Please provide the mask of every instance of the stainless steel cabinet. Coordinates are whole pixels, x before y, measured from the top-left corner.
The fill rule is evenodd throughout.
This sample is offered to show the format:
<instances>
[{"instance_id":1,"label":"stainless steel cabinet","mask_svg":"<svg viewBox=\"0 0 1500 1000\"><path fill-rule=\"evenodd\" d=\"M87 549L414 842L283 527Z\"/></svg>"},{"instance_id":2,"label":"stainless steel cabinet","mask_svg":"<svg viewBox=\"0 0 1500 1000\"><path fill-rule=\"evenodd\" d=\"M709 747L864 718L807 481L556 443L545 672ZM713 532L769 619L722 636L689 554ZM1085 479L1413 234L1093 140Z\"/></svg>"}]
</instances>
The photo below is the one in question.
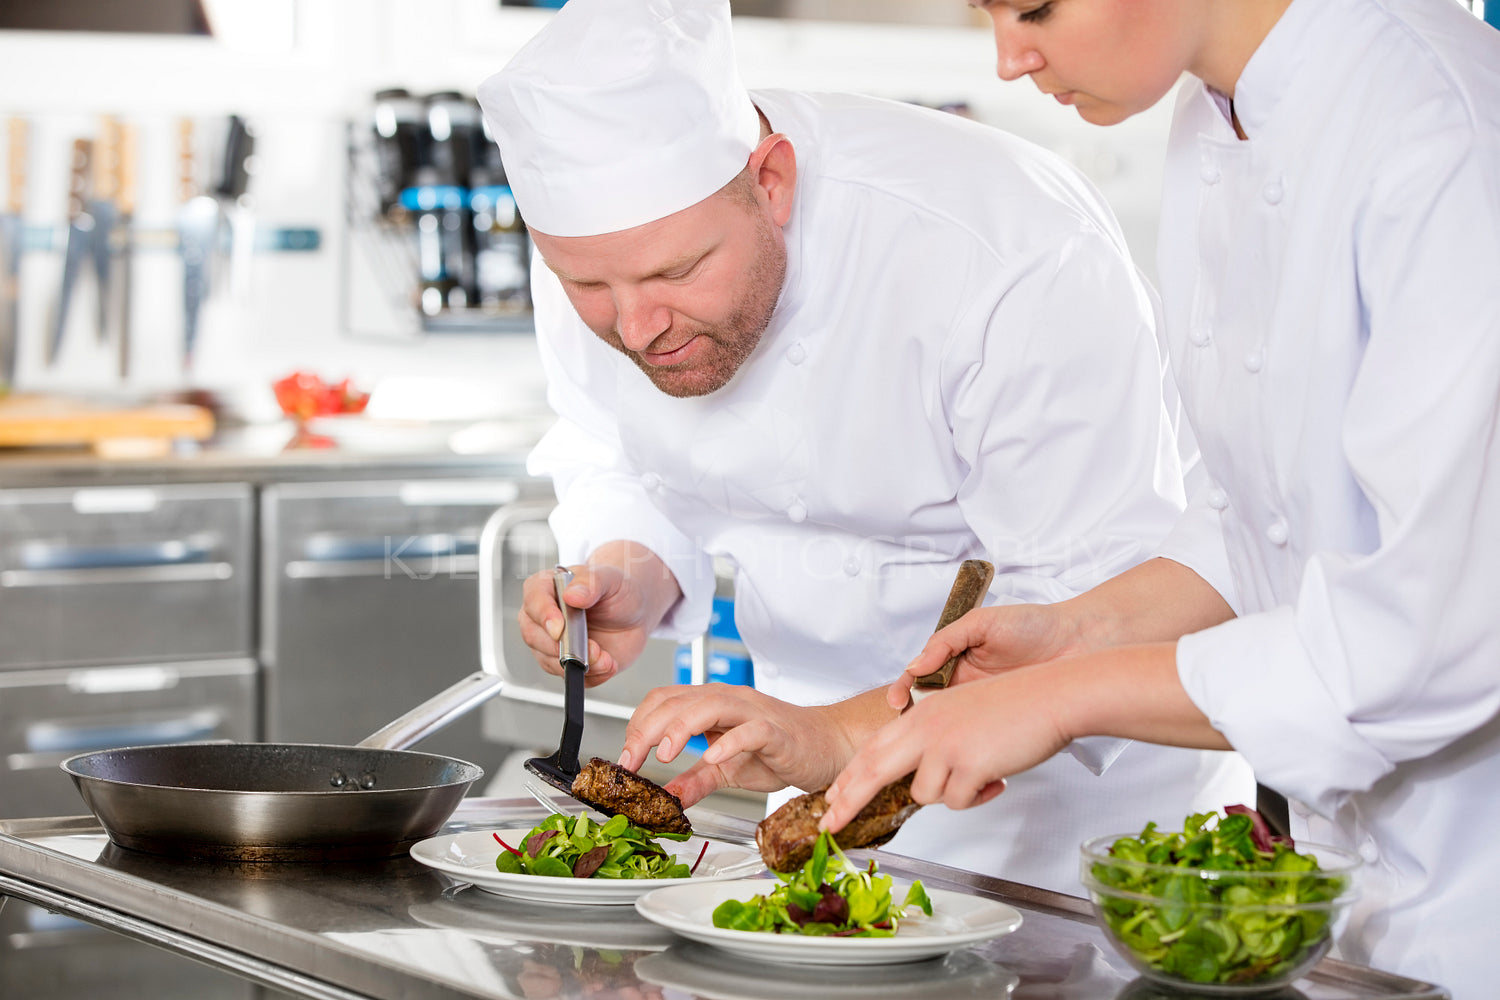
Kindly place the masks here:
<instances>
[{"instance_id":1,"label":"stainless steel cabinet","mask_svg":"<svg viewBox=\"0 0 1500 1000\"><path fill-rule=\"evenodd\" d=\"M112 747L216 739L253 740L258 673L254 660L241 658L118 666L0 671L0 792L6 817L70 815L84 810L81 798L57 765L73 754Z\"/></svg>"},{"instance_id":2,"label":"stainless steel cabinet","mask_svg":"<svg viewBox=\"0 0 1500 1000\"><path fill-rule=\"evenodd\" d=\"M278 484L262 490L262 644L259 656L267 674L267 737L277 741L355 743L479 667L476 546L484 523L495 510L530 493L551 493L545 484L505 479ZM418 749L461 757L493 771L504 750L482 738L478 713L471 713L419 744Z\"/></svg>"},{"instance_id":3,"label":"stainless steel cabinet","mask_svg":"<svg viewBox=\"0 0 1500 1000\"><path fill-rule=\"evenodd\" d=\"M56 764L72 754L114 746L207 739L254 739L259 673L252 657L254 497L248 484L167 485L0 490L0 786L0 814L10 818L80 812L83 802Z\"/></svg>"},{"instance_id":4,"label":"stainless steel cabinet","mask_svg":"<svg viewBox=\"0 0 1500 1000\"><path fill-rule=\"evenodd\" d=\"M247 656L252 649L251 562L254 494L247 483L94 488L0 490L0 636L0 668L114 663Z\"/></svg>"}]
</instances>

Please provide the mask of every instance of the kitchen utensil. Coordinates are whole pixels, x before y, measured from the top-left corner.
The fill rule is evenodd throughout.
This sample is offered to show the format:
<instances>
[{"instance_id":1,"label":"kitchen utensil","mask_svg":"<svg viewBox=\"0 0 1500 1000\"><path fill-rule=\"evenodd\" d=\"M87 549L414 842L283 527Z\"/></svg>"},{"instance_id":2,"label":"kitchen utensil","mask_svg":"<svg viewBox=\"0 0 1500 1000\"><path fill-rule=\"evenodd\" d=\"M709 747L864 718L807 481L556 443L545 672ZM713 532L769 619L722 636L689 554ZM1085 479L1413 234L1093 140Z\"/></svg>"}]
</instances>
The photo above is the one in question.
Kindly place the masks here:
<instances>
[{"instance_id":1,"label":"kitchen utensil","mask_svg":"<svg viewBox=\"0 0 1500 1000\"><path fill-rule=\"evenodd\" d=\"M226 242L221 236L226 227L228 232L229 286L233 295L242 296L248 292L250 267L255 236L254 213L250 210L248 191L255 138L244 119L237 115L230 115L227 123L225 145L219 176L211 192L220 208L214 247L223 248Z\"/></svg>"},{"instance_id":2,"label":"kitchen utensil","mask_svg":"<svg viewBox=\"0 0 1500 1000\"><path fill-rule=\"evenodd\" d=\"M981 605L994 575L994 565L984 560L965 560L960 567L944 608L934 631L938 631L957 620L969 611ZM911 689L912 704L929 694L947 687L957 666L958 656L950 658L938 671L916 678Z\"/></svg>"},{"instance_id":3,"label":"kitchen utensil","mask_svg":"<svg viewBox=\"0 0 1500 1000\"><path fill-rule=\"evenodd\" d=\"M70 302L85 260L92 256L94 244L94 220L88 213L92 141L87 139L74 140L68 202L69 223L63 274L47 352L47 363L55 364L59 356L65 331Z\"/></svg>"},{"instance_id":4,"label":"kitchen utensil","mask_svg":"<svg viewBox=\"0 0 1500 1000\"><path fill-rule=\"evenodd\" d=\"M114 234L118 219L117 195L120 176L120 126L117 120L107 117L102 119L93 150L91 186L86 209L94 224L91 246L96 282L96 336L102 342L109 335L109 294L111 287L110 273L114 249Z\"/></svg>"},{"instance_id":5,"label":"kitchen utensil","mask_svg":"<svg viewBox=\"0 0 1500 1000\"><path fill-rule=\"evenodd\" d=\"M354 746L303 744L181 744L130 747L80 754L61 763L114 844L146 853L249 862L369 860L399 855L436 833L484 770L475 764L453 758L401 749L440 729L498 692L502 681L491 671L479 671L456 683Z\"/></svg>"},{"instance_id":6,"label":"kitchen utensil","mask_svg":"<svg viewBox=\"0 0 1500 1000\"><path fill-rule=\"evenodd\" d=\"M22 250L27 123L24 119L12 118L7 123L7 166L8 180L5 210L0 216L0 393L13 385L16 364L18 329L19 273Z\"/></svg>"},{"instance_id":7,"label":"kitchen utensil","mask_svg":"<svg viewBox=\"0 0 1500 1000\"><path fill-rule=\"evenodd\" d=\"M584 681L587 670L588 643L585 611L567 605L563 599L563 592L573 579L571 571L559 566L554 569L553 578L558 604L564 615L563 631L559 639L559 658L564 671L565 697L565 717L558 750L546 758L531 758L525 762L524 768L555 788L571 796L572 783L580 771L578 756L584 724Z\"/></svg>"},{"instance_id":8,"label":"kitchen utensil","mask_svg":"<svg viewBox=\"0 0 1500 1000\"><path fill-rule=\"evenodd\" d=\"M121 378L127 377L130 369L134 239L133 220L136 184L135 133L131 126L122 124L119 138L118 161L117 203L119 211L119 228L122 234L120 257L111 294L118 326L117 341L118 371Z\"/></svg>"},{"instance_id":9,"label":"kitchen utensil","mask_svg":"<svg viewBox=\"0 0 1500 1000\"><path fill-rule=\"evenodd\" d=\"M179 251L183 266L183 370L189 370L192 366L198 334L201 308L209 293L209 263L218 231L219 205L214 198L201 192L196 178L194 124L191 119L182 119L178 127L179 194L182 202L178 220Z\"/></svg>"}]
</instances>

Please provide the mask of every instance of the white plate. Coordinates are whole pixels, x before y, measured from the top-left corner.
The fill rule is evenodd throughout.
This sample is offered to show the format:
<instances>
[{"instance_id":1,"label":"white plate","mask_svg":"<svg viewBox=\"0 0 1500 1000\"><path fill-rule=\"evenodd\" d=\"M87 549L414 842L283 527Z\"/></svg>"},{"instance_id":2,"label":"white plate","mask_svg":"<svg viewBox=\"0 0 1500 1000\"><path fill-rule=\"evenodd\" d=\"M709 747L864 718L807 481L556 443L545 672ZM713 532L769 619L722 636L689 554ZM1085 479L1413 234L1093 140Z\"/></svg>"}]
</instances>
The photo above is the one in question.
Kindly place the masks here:
<instances>
[{"instance_id":1,"label":"white plate","mask_svg":"<svg viewBox=\"0 0 1500 1000\"><path fill-rule=\"evenodd\" d=\"M1019 983L1019 976L967 949L938 958L907 963L863 966L828 966L778 964L727 954L708 944L677 939L670 948L639 957L633 969L641 980L703 1000L847 1000L1004 1000Z\"/></svg>"},{"instance_id":2,"label":"white plate","mask_svg":"<svg viewBox=\"0 0 1500 1000\"><path fill-rule=\"evenodd\" d=\"M806 936L714 928L711 913L723 901L770 893L780 882L767 878L708 884L687 884L653 889L634 902L641 915L685 937L753 958L781 962L833 965L893 964L938 957L963 947L1014 931L1021 923L1021 914L1011 906L980 897L938 889L926 890L934 908L931 918L918 911L900 922L895 937L871 938ZM910 882L895 881L892 891L894 899L903 899Z\"/></svg>"},{"instance_id":3,"label":"white plate","mask_svg":"<svg viewBox=\"0 0 1500 1000\"><path fill-rule=\"evenodd\" d=\"M530 832L530 827L495 831L471 831L426 839L412 846L410 853L416 861L495 894L539 902L630 905L642 894L660 887L694 884L742 878L764 870L759 854L748 848L712 841L691 879L642 879L638 880L580 879L499 872L495 867L496 856L503 850L493 837L495 832L514 846ZM705 841L697 836L684 841L658 840L662 848L690 866L695 862Z\"/></svg>"}]
</instances>

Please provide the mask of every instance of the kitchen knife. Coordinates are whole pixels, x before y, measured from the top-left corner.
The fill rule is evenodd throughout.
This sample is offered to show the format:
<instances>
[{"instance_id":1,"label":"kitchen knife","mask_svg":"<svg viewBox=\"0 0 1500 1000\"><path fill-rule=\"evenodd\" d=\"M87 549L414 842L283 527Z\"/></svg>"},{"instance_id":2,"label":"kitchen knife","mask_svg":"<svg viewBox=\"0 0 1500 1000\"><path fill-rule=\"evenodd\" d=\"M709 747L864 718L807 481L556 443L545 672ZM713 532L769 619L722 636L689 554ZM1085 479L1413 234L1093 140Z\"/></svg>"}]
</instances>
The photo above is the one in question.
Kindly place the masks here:
<instances>
[{"instance_id":1,"label":"kitchen knife","mask_svg":"<svg viewBox=\"0 0 1500 1000\"><path fill-rule=\"evenodd\" d=\"M584 724L584 682L587 671L588 642L585 611L570 606L563 601L563 592L573 579L572 572L558 565L554 571L553 576L558 605L563 610L564 626L559 641L559 658L564 671L565 697L565 717L558 750L546 758L538 757L526 760L523 767L550 785L571 796L573 781L581 770L578 756Z\"/></svg>"},{"instance_id":2,"label":"kitchen knife","mask_svg":"<svg viewBox=\"0 0 1500 1000\"><path fill-rule=\"evenodd\" d=\"M86 212L89 196L92 141L78 138L74 141L68 200L69 223L62 280L47 350L47 361L49 365L55 364L60 354L70 302L84 263L93 253L93 218Z\"/></svg>"},{"instance_id":3,"label":"kitchen knife","mask_svg":"<svg viewBox=\"0 0 1500 1000\"><path fill-rule=\"evenodd\" d=\"M5 211L0 216L0 394L13 386L16 365L18 333L19 273L23 246L25 166L27 139L27 121L14 117L7 123L7 168L8 180Z\"/></svg>"},{"instance_id":4,"label":"kitchen knife","mask_svg":"<svg viewBox=\"0 0 1500 1000\"><path fill-rule=\"evenodd\" d=\"M122 234L119 260L115 275L116 286L113 290L114 311L118 319L117 345L119 374L122 379L128 376L130 367L134 237L133 220L136 181L135 134L131 126L122 124L119 142L117 200L119 211L119 228Z\"/></svg>"},{"instance_id":5,"label":"kitchen knife","mask_svg":"<svg viewBox=\"0 0 1500 1000\"><path fill-rule=\"evenodd\" d=\"M114 252L113 242L117 218L116 192L119 176L119 122L108 117L102 119L92 153L91 191L85 210L94 223L91 239L91 247L96 283L96 337L102 342L109 334L109 300L111 263Z\"/></svg>"},{"instance_id":6,"label":"kitchen knife","mask_svg":"<svg viewBox=\"0 0 1500 1000\"><path fill-rule=\"evenodd\" d=\"M994 565L984 560L965 560L960 567L950 591L950 595L934 631L938 631L956 621L969 611L981 605L994 575ZM909 706L929 694L947 687L956 669L959 657L954 656L935 672L914 679Z\"/></svg>"},{"instance_id":7,"label":"kitchen knife","mask_svg":"<svg viewBox=\"0 0 1500 1000\"><path fill-rule=\"evenodd\" d=\"M242 297L249 291L249 273L254 242L254 216L250 210L248 190L255 144L254 134L239 115L231 115L228 120L224 153L218 180L211 191L220 208L219 229L228 228L229 284L233 295ZM223 249L227 241L216 236L215 247Z\"/></svg>"},{"instance_id":8,"label":"kitchen knife","mask_svg":"<svg viewBox=\"0 0 1500 1000\"><path fill-rule=\"evenodd\" d=\"M215 199L199 191L195 175L194 124L189 118L179 121L179 188L182 204L179 214L179 250L183 267L183 350L182 363L184 371L191 370L198 335L201 308L209 292L209 263L218 229L219 207Z\"/></svg>"}]
</instances>

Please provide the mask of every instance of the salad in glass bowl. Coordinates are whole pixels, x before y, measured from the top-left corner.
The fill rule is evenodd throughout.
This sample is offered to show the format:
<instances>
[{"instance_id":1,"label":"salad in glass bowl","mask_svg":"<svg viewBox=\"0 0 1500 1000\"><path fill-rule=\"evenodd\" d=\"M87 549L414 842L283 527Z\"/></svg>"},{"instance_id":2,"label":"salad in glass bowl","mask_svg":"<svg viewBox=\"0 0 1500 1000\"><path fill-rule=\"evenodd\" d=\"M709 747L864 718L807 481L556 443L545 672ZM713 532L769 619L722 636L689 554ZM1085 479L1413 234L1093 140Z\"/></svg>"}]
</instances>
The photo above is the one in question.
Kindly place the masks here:
<instances>
[{"instance_id":1,"label":"salad in glass bowl","mask_svg":"<svg viewBox=\"0 0 1500 1000\"><path fill-rule=\"evenodd\" d=\"M1241 994L1283 988L1308 971L1330 949L1336 920L1356 896L1355 875L1361 862L1357 855L1327 845L1294 845L1289 838L1272 836L1259 815L1244 806L1231 806L1222 817L1212 813L1189 815L1181 831L1162 832L1151 822L1140 833L1093 838L1081 847L1082 882L1090 894L1098 921L1115 948L1147 978L1204 993Z\"/></svg>"}]
</instances>

